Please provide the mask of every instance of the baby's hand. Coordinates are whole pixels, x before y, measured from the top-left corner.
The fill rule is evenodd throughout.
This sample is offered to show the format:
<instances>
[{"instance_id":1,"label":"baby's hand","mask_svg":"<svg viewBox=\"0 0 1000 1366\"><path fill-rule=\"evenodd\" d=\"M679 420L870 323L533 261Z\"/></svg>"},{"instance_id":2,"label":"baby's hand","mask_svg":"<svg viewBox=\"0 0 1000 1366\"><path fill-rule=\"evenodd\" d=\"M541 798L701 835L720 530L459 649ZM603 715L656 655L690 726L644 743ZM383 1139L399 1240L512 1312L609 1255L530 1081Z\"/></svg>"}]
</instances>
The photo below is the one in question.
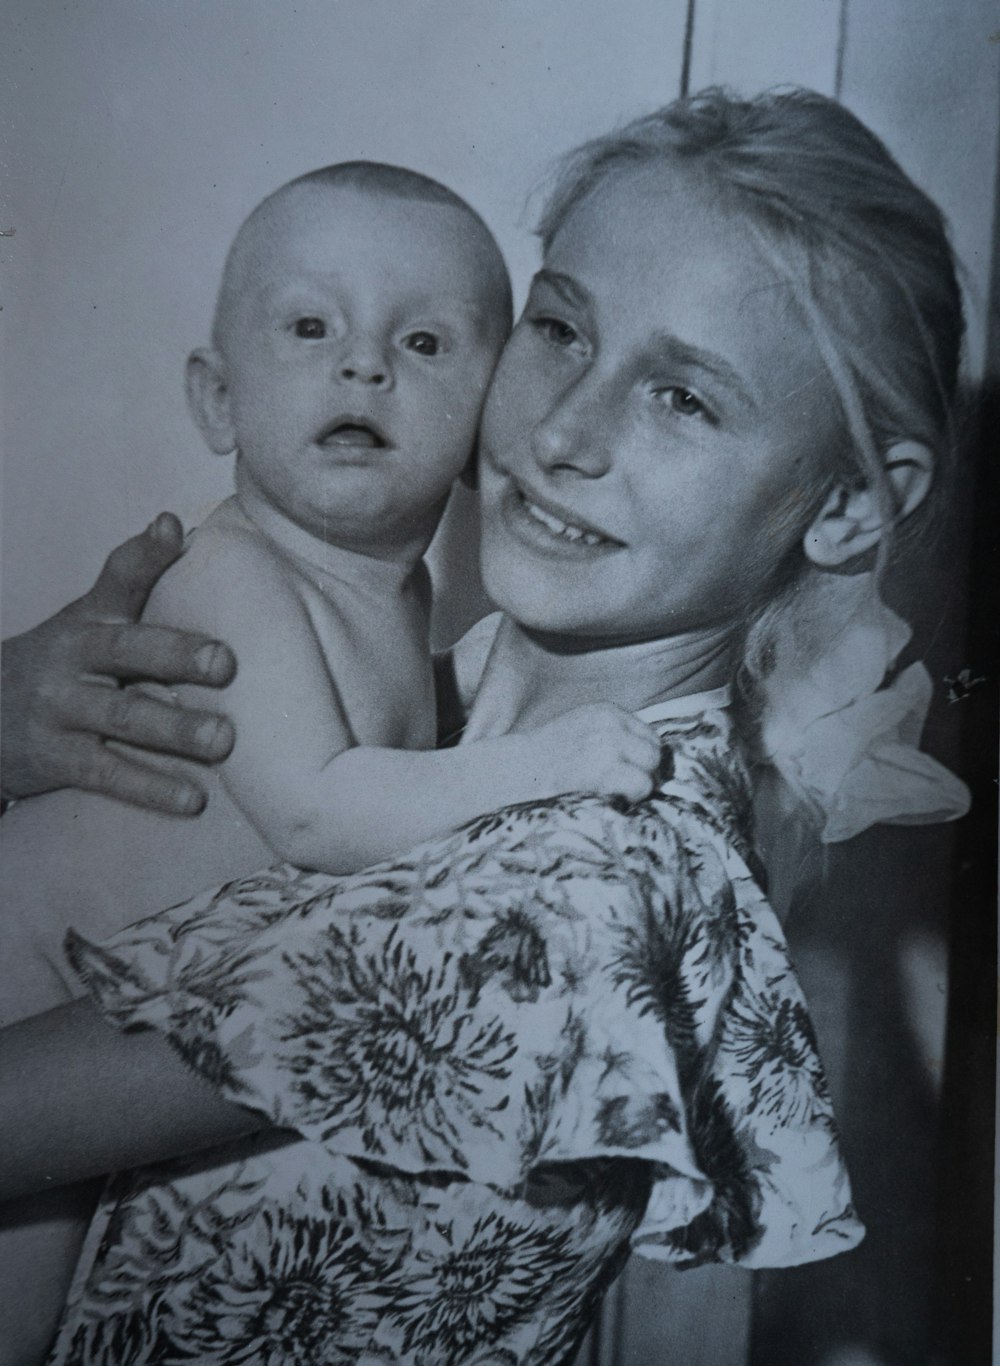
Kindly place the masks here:
<instances>
[{"instance_id":1,"label":"baby's hand","mask_svg":"<svg viewBox=\"0 0 1000 1366\"><path fill-rule=\"evenodd\" d=\"M661 755L659 738L652 728L631 714L613 704L590 704L573 710L539 728L532 737L543 749L538 755L545 772L553 777L553 792L580 791L622 796L631 801L643 800L653 790Z\"/></svg>"}]
</instances>

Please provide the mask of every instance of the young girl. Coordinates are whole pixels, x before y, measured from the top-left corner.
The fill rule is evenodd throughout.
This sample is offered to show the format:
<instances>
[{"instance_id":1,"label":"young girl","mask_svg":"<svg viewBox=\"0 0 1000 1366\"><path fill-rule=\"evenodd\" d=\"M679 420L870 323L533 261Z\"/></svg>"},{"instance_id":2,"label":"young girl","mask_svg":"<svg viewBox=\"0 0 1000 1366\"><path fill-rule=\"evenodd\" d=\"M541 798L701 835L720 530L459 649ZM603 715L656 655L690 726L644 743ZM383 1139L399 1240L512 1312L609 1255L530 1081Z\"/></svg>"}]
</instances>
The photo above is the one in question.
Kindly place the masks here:
<instances>
[{"instance_id":1,"label":"young girl","mask_svg":"<svg viewBox=\"0 0 1000 1366\"><path fill-rule=\"evenodd\" d=\"M860 1238L808 1016L749 844L750 785L728 704L739 672L744 730L769 754L834 839L871 820L959 815L962 789L930 760L909 758L927 683L917 668L885 682L906 632L877 599L894 527L924 501L946 450L961 331L960 301L941 216L868 131L834 102L803 92L742 101L708 91L583 148L569 161L541 225L546 259L494 378L482 426L483 572L500 617L465 736L523 734L573 705L601 699L637 712L658 729L666 758L659 790L640 804L577 795L509 808L357 876L337 879L279 867L136 926L102 948L74 940L70 956L114 1030L83 1003L6 1032L1 1074L13 1100L3 1130L13 1190L230 1141L230 1146L113 1179L88 1237L52 1361L548 1363L568 1357L629 1248L686 1265L713 1259L782 1266L846 1250ZM72 1143L53 1130L71 1109ZM911 778L892 791L902 761Z\"/></svg>"}]
</instances>

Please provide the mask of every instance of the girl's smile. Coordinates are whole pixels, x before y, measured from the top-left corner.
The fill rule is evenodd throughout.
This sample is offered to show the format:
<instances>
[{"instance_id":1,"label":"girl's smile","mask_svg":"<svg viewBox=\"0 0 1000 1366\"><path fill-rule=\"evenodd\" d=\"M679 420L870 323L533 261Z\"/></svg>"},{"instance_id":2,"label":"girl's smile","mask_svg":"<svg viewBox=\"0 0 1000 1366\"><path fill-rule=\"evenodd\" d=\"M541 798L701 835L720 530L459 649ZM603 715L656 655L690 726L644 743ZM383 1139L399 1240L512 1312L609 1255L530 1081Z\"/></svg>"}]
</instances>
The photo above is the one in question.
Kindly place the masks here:
<instances>
[{"instance_id":1,"label":"girl's smile","mask_svg":"<svg viewBox=\"0 0 1000 1366\"><path fill-rule=\"evenodd\" d=\"M544 553L580 557L622 548L622 543L594 524L581 519L576 511L535 491L525 482L512 479L501 503L502 514L515 535L528 538L529 544Z\"/></svg>"},{"instance_id":2,"label":"girl's smile","mask_svg":"<svg viewBox=\"0 0 1000 1366\"><path fill-rule=\"evenodd\" d=\"M831 386L805 325L739 219L689 170L671 168L619 171L575 207L558 232L496 373L485 410L482 431L483 573L490 596L527 627L612 640L638 640L738 622L806 531L826 488L816 470L840 432Z\"/></svg>"}]
</instances>

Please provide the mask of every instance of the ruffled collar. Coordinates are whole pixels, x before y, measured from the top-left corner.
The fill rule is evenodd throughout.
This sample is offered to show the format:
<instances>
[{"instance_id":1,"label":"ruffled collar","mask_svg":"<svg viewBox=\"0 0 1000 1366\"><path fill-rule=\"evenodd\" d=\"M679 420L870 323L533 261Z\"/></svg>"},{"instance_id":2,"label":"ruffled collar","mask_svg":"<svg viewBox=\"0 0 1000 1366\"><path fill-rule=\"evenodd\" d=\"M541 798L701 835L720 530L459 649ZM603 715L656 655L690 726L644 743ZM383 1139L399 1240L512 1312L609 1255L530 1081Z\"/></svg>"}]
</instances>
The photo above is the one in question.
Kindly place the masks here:
<instances>
[{"instance_id":1,"label":"ruffled collar","mask_svg":"<svg viewBox=\"0 0 1000 1366\"><path fill-rule=\"evenodd\" d=\"M692 717L708 711L729 707L731 703L731 688L727 685L718 688L672 698L648 706L635 713L637 717L648 724L653 725L662 720Z\"/></svg>"}]
</instances>

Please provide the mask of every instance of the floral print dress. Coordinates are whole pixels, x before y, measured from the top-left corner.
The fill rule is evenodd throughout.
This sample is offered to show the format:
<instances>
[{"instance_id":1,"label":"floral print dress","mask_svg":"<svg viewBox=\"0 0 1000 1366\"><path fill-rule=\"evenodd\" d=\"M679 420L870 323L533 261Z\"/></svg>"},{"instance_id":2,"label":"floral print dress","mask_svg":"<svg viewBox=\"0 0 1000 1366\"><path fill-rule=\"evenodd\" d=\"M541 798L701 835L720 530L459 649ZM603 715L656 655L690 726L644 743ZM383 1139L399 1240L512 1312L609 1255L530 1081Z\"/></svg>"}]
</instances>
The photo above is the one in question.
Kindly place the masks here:
<instances>
[{"instance_id":1,"label":"floral print dress","mask_svg":"<svg viewBox=\"0 0 1000 1366\"><path fill-rule=\"evenodd\" d=\"M91 1227L50 1362L311 1366L315 1363L545 1364L570 1360L601 1296L631 1250L686 1266L722 1259L753 1267L790 1265L850 1249L860 1237L810 1021L776 920L751 869L749 785L721 695L711 694L643 712L662 734L664 781L640 804L576 795L504 809L355 876L336 878L279 866L134 926L101 947L73 939L70 958L107 1017L120 1027L153 1026L228 1098L264 1112L280 1129L214 1152L113 1177Z\"/></svg>"}]
</instances>

